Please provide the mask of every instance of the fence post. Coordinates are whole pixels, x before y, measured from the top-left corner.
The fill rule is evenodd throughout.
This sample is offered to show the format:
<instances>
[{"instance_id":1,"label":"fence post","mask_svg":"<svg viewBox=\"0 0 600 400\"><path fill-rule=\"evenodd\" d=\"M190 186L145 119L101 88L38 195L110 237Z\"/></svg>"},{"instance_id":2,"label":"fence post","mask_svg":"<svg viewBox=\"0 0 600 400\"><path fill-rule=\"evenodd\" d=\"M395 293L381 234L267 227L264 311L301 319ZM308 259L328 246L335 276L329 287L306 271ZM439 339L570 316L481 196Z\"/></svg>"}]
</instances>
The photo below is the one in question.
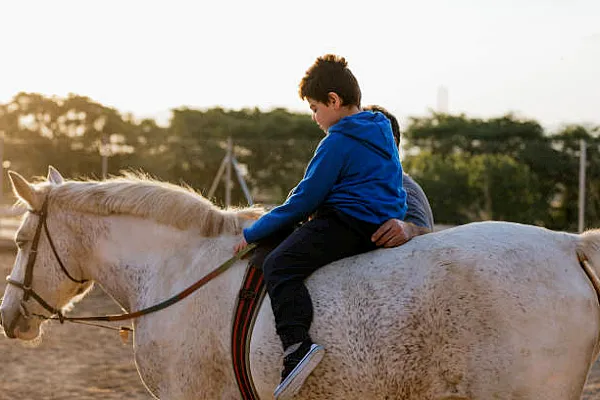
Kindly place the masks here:
<instances>
[{"instance_id":1,"label":"fence post","mask_svg":"<svg viewBox=\"0 0 600 400\"><path fill-rule=\"evenodd\" d=\"M233 142L231 137L228 137L227 152L220 165L216 175L212 183L207 196L211 200L224 172L226 173L223 179L225 182L225 207L231 207L231 193L233 184L232 179L232 168L235 173L242 190L248 202L248 204L252 206L254 204L249 190L240 170L240 167L233 153Z\"/></svg>"},{"instance_id":2,"label":"fence post","mask_svg":"<svg viewBox=\"0 0 600 400\"><path fill-rule=\"evenodd\" d=\"M102 133L101 140L100 149L101 161L102 161L101 165L101 169L102 179L106 180L107 176L108 164L108 138L106 134L107 133Z\"/></svg>"},{"instance_id":3,"label":"fence post","mask_svg":"<svg viewBox=\"0 0 600 400\"><path fill-rule=\"evenodd\" d=\"M225 196L225 204L228 209L231 205L232 178L232 164L233 148L233 144L231 136L228 137L227 152L227 157L228 161L226 165Z\"/></svg>"},{"instance_id":4,"label":"fence post","mask_svg":"<svg viewBox=\"0 0 600 400\"><path fill-rule=\"evenodd\" d=\"M580 139L580 157L579 180L579 207L578 230L579 233L583 232L585 225L585 191L586 187L585 183L586 175L586 143L584 139Z\"/></svg>"},{"instance_id":5,"label":"fence post","mask_svg":"<svg viewBox=\"0 0 600 400\"><path fill-rule=\"evenodd\" d=\"M4 132L0 130L0 208L3 209L3 189L4 169L3 151L4 149ZM1 215L0 218L0 232L2 229L1 223L2 221Z\"/></svg>"}]
</instances>

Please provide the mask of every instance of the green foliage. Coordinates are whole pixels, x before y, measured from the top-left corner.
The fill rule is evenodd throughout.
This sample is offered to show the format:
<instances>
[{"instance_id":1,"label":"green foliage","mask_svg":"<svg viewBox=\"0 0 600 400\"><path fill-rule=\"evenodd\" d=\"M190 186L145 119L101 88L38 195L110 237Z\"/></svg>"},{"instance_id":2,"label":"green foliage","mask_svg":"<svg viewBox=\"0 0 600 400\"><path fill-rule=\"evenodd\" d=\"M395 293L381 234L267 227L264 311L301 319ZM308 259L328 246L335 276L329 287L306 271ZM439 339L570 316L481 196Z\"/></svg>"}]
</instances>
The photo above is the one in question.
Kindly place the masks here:
<instances>
[{"instance_id":1,"label":"green foliage","mask_svg":"<svg viewBox=\"0 0 600 400\"><path fill-rule=\"evenodd\" d=\"M10 103L3 106L0 125L5 135L5 157L10 160L12 168L26 175L43 175L47 169L48 164L54 165L68 176L84 176L99 170L98 154L103 135L114 144L117 151L125 151L131 124L123 120L116 110L98 104L85 97L71 95L67 99L49 98L36 94L19 93Z\"/></svg>"},{"instance_id":2,"label":"green foliage","mask_svg":"<svg viewBox=\"0 0 600 400\"><path fill-rule=\"evenodd\" d=\"M444 156L426 151L419 154L405 159L403 163L404 168L425 190L431 204L436 222L451 224L460 224L470 220L474 192L469 186L469 177L468 164L466 158L459 154Z\"/></svg>"},{"instance_id":3,"label":"green foliage","mask_svg":"<svg viewBox=\"0 0 600 400\"><path fill-rule=\"evenodd\" d=\"M245 179L256 203L280 203L302 177L305 168L323 134L307 114L293 113L284 109L265 111L257 109L227 110L220 108L201 110L182 108L172 110L172 118L168 127L158 126L153 119L137 120L83 96L71 95L66 98L47 97L33 93L19 93L8 104L0 104L0 132L5 138L4 159L10 162L10 167L28 177L45 175L49 163L69 177L101 177L101 149L108 153L108 174L116 174L125 169L141 170L161 179L190 186L206 194L211 186L227 150L228 138L232 138L235 157L245 171ZM556 229L576 230L577 224L579 183L578 178L580 139L588 142L587 165L587 226L600 226L600 127L569 125L550 135L535 121L510 115L487 119L433 113L425 117L411 119L403 139L403 145L408 155L403 161L404 167L422 186L430 199L437 222L451 224L490 219L514 221L541 225ZM234 174L232 204L245 205L245 199ZM213 199L223 205L224 187L221 183ZM8 191L6 179L3 190Z\"/></svg>"},{"instance_id":4,"label":"green foliage","mask_svg":"<svg viewBox=\"0 0 600 400\"><path fill-rule=\"evenodd\" d=\"M520 163L513 158L503 154L483 154L474 156L469 159L469 187L475 190L474 203L473 209L477 211L479 215L472 215L471 220L503 220L535 224L543 222L543 216L535 211L540 209L544 210L540 191L537 184L538 180L527 165Z\"/></svg>"},{"instance_id":5,"label":"green foliage","mask_svg":"<svg viewBox=\"0 0 600 400\"><path fill-rule=\"evenodd\" d=\"M151 119L137 121L84 97L72 95L65 99L44 97L38 94L19 93L9 104L0 105L0 129L6 135L5 158L9 160L12 168L27 176L43 176L49 164L55 166L68 177L101 177L101 149L109 148L108 174L116 174L125 169L141 170L160 179L188 185L206 194L226 153L228 137L233 138L235 158L247 169L246 180L256 201L267 203L280 203L302 177L306 165L323 134L307 114L296 114L283 109L276 109L266 112L255 109L232 111L216 108L207 110L175 109L169 127L160 127ZM235 178L231 203L242 205L246 202L238 182ZM224 185L220 184L214 200L223 204ZM108 141L107 146L102 146L102 140Z\"/></svg>"},{"instance_id":6,"label":"green foliage","mask_svg":"<svg viewBox=\"0 0 600 400\"><path fill-rule=\"evenodd\" d=\"M253 196L258 202L277 203L283 201L290 189L296 185L303 176L304 169L323 134L306 114L295 114L283 109L276 109L266 112L255 109L245 109L237 111L227 111L220 108L205 110L179 109L173 110L173 116L166 141L169 143L168 170L192 186L207 191L216 175L220 164L226 153L227 140L230 136L234 143L234 154L239 163L245 165L247 172L245 179L253 191ZM245 200L236 180L236 184L232 196L233 204L244 204ZM217 200L224 197L218 195Z\"/></svg>"},{"instance_id":7,"label":"green foliage","mask_svg":"<svg viewBox=\"0 0 600 400\"><path fill-rule=\"evenodd\" d=\"M468 118L464 115L455 116L435 113L428 117L412 119L404 135L408 142L408 153L417 155L409 156L404 162L429 195L436 221L455 224L488 219L504 220L543 225L551 228L575 230L577 226L578 169L579 157L579 140L584 139L592 145L588 157L588 168L594 179L587 180L590 185L596 185L600 163L598 156L596 139L591 133L597 133L597 128L586 128L582 126L568 126L554 135L547 135L536 121L522 120L511 114L487 120ZM600 225L598 195L592 194L588 215L590 224ZM446 172L438 171L446 167Z\"/></svg>"}]
</instances>

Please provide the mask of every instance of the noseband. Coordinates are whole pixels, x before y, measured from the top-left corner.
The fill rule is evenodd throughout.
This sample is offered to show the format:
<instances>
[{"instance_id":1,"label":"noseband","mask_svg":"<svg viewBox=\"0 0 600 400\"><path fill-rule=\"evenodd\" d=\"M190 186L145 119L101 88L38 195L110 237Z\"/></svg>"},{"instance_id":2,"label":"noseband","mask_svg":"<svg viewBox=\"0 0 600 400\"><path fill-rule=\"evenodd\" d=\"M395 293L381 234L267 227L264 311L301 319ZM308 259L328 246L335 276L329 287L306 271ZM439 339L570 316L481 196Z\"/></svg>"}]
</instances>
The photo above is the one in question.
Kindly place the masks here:
<instances>
[{"instance_id":1,"label":"noseband","mask_svg":"<svg viewBox=\"0 0 600 400\"><path fill-rule=\"evenodd\" d=\"M24 303L31 297L37 301L40 305L50 313L58 315L58 319L62 321L64 318L60 310L55 308L50 305L32 289L33 271L37 255L39 242L43 228L45 232L52 251L62 270L67 277L72 281L76 283L81 284L88 282L85 278L80 280L73 277L68 271L58 254L55 246L49 232L47 224L48 204L48 197L47 195L40 211L29 209L28 211L33 214L38 215L39 219L32 243L29 257L27 262L24 281L22 283L14 280L9 276L6 279L8 283L23 290L24 294L21 304L21 313L24 318L29 318L29 314ZM18 318L15 318L11 327L11 332Z\"/></svg>"}]
</instances>

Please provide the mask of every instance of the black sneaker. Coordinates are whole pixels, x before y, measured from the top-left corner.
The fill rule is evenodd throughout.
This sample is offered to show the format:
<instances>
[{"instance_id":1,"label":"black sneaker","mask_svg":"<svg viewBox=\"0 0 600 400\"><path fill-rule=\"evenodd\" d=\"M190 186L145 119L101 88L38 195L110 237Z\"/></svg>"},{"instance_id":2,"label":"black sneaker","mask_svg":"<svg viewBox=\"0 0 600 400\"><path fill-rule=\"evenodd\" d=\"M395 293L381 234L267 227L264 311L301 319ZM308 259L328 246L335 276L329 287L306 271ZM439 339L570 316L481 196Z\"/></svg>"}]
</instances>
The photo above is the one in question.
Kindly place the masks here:
<instances>
[{"instance_id":1,"label":"black sneaker","mask_svg":"<svg viewBox=\"0 0 600 400\"><path fill-rule=\"evenodd\" d=\"M275 400L287 400L292 398L300 389L305 381L308 377L321 361L324 355L324 349L321 345L315 344L308 340L301 343L299 348L290 354L284 357L284 367L282 373L282 380L275 390L274 394Z\"/></svg>"}]
</instances>

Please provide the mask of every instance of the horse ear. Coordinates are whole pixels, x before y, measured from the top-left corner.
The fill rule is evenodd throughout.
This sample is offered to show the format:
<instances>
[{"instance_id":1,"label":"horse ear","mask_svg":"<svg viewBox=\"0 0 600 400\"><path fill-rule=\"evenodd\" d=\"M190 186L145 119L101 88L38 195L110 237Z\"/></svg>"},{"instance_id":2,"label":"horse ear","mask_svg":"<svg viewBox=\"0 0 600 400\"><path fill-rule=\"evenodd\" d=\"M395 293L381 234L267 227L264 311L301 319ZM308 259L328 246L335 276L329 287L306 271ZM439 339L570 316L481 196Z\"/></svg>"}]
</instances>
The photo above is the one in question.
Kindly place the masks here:
<instances>
[{"instance_id":1,"label":"horse ear","mask_svg":"<svg viewBox=\"0 0 600 400\"><path fill-rule=\"evenodd\" d=\"M20 199L34 209L41 207L41 203L39 200L39 196L32 185L23 177L19 174L13 171L8 171L9 176L14 194Z\"/></svg>"},{"instance_id":2,"label":"horse ear","mask_svg":"<svg viewBox=\"0 0 600 400\"><path fill-rule=\"evenodd\" d=\"M57 169L50 165L48 168L48 173L47 180L52 183L59 185L63 183L64 183L64 179Z\"/></svg>"}]
</instances>

